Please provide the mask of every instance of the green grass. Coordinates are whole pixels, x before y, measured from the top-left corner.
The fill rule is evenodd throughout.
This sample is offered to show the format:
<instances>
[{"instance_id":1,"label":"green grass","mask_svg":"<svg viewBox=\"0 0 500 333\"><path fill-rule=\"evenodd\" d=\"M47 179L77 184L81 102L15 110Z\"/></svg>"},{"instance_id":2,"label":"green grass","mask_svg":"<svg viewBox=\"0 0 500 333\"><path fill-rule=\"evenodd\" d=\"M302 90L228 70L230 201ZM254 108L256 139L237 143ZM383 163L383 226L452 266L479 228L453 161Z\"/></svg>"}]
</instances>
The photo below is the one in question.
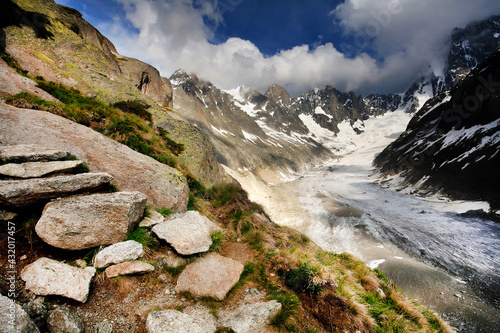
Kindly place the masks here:
<instances>
[{"instance_id":1,"label":"green grass","mask_svg":"<svg viewBox=\"0 0 500 333\"><path fill-rule=\"evenodd\" d=\"M218 230L214 232L211 235L212 244L210 246L209 251L219 251L222 247L225 241L225 235L224 235L222 230Z\"/></svg>"},{"instance_id":2,"label":"green grass","mask_svg":"<svg viewBox=\"0 0 500 333\"><path fill-rule=\"evenodd\" d=\"M152 123L153 119L152 115L148 110L151 106L138 100L129 100L127 101L122 101L114 103L112 106L121 110L128 113L132 113L143 119Z\"/></svg>"},{"instance_id":3,"label":"green grass","mask_svg":"<svg viewBox=\"0 0 500 333\"><path fill-rule=\"evenodd\" d=\"M151 250L153 250L157 248L159 244L155 237L152 236L147 229L143 228L137 228L131 232L127 235L126 240L132 240L136 241L141 244L145 247Z\"/></svg>"},{"instance_id":4,"label":"green grass","mask_svg":"<svg viewBox=\"0 0 500 333\"><path fill-rule=\"evenodd\" d=\"M176 267L165 266L163 269L164 269L164 271L168 273L174 278L178 277L180 275L187 265L187 263L184 263Z\"/></svg>"},{"instance_id":5,"label":"green grass","mask_svg":"<svg viewBox=\"0 0 500 333\"><path fill-rule=\"evenodd\" d=\"M11 56L8 53L4 52L0 52L0 58L6 62L8 66L12 68L21 75L26 77L30 77L28 75L28 71L21 68L17 61Z\"/></svg>"},{"instance_id":6,"label":"green grass","mask_svg":"<svg viewBox=\"0 0 500 333\"><path fill-rule=\"evenodd\" d=\"M173 211L169 208L159 208L161 209L156 209L156 211L165 217L174 213L174 211Z\"/></svg>"}]
</instances>

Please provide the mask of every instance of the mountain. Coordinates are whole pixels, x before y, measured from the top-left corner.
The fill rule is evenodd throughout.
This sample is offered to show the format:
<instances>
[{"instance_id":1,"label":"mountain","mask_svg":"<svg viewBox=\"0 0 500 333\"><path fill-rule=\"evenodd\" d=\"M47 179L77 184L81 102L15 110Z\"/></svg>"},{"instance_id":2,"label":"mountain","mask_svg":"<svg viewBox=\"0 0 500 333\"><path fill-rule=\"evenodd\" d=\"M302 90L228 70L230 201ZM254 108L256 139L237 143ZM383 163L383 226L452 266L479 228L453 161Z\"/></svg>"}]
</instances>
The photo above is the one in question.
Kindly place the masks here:
<instances>
[{"instance_id":1,"label":"mountain","mask_svg":"<svg viewBox=\"0 0 500 333\"><path fill-rule=\"evenodd\" d=\"M500 176L497 169L500 163L500 52L499 50L472 71L450 91L442 93L427 102L411 119L405 132L376 157L374 163L385 176L392 178L396 176L402 179L398 187L414 186L421 194L441 192L458 199L489 201L492 210L498 210L500 206L498 191L500 184Z\"/></svg>"},{"instance_id":2,"label":"mountain","mask_svg":"<svg viewBox=\"0 0 500 333\"><path fill-rule=\"evenodd\" d=\"M471 23L464 28L455 28L452 32L450 38L450 49L446 61L446 66L442 73L433 73L426 77L422 77L416 80L412 86L405 92L402 107L409 112L413 112L421 108L427 99L431 98L451 89L471 71L483 61L491 54L500 49L500 16L496 15L485 20Z\"/></svg>"},{"instance_id":3,"label":"mountain","mask_svg":"<svg viewBox=\"0 0 500 333\"><path fill-rule=\"evenodd\" d=\"M231 91L222 91L208 82L201 80L195 75L178 71L169 78L173 85L174 96L174 111L192 123L206 135L214 145L219 162L234 170L250 170L258 172L269 169L286 174L300 171L306 166L311 166L331 156L330 151L308 135L309 131L298 117L290 109L290 98L284 89L278 86L270 87L269 91L264 95L247 87L239 87Z\"/></svg>"}]
</instances>

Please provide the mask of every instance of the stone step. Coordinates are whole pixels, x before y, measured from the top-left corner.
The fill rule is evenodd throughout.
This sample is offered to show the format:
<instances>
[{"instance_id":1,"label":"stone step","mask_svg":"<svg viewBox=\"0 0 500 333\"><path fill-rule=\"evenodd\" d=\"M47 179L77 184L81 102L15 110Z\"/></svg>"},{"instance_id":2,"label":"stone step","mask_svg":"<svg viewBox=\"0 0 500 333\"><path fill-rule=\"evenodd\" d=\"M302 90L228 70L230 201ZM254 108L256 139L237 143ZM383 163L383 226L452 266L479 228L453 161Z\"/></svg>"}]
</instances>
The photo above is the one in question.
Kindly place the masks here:
<instances>
[{"instance_id":1,"label":"stone step","mask_svg":"<svg viewBox=\"0 0 500 333\"><path fill-rule=\"evenodd\" d=\"M80 174L67 176L58 176L47 178L43 178L16 180L6 180L0 181L0 205L17 208L21 208L36 204L40 204L58 198L84 192L95 192L102 188L114 178L106 173L84 173Z\"/></svg>"},{"instance_id":2,"label":"stone step","mask_svg":"<svg viewBox=\"0 0 500 333\"><path fill-rule=\"evenodd\" d=\"M50 148L43 146L32 144L22 144L24 145L4 146L0 146L0 163L18 163L29 162L52 161L64 160L69 158L70 153Z\"/></svg>"},{"instance_id":3,"label":"stone step","mask_svg":"<svg viewBox=\"0 0 500 333\"><path fill-rule=\"evenodd\" d=\"M16 163L11 163L3 165L0 165L0 174L7 177L28 179L29 178L37 178L46 176L51 174L73 172L83 165L83 161L73 160L68 161L62 161L40 162L26 162L18 164Z\"/></svg>"}]
</instances>

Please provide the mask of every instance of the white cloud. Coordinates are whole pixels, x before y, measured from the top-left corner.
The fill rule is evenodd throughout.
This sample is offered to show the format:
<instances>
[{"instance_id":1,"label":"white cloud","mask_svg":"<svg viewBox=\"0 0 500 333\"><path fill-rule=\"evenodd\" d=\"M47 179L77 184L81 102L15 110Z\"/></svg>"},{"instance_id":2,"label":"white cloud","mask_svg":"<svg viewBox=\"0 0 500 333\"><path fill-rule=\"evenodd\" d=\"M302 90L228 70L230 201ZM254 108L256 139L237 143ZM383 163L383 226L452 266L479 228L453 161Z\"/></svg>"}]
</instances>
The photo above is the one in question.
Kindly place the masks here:
<instances>
[{"instance_id":1,"label":"white cloud","mask_svg":"<svg viewBox=\"0 0 500 333\"><path fill-rule=\"evenodd\" d=\"M331 85L340 90L352 90L364 94L374 91L395 91L405 89L417 75L424 73L432 62L435 71L444 65L433 60L438 56L443 56L447 48L446 41L453 27L462 26L475 19L482 19L500 10L500 2L493 0L393 0L347 0L332 12L332 22L335 18L350 36L354 36L355 43L349 46L355 52L354 56L343 54L350 49L343 45L333 45L329 43L317 46L300 45L266 58L252 42L238 38L231 38L219 45L210 44L209 40L213 37L213 28L222 23L222 16L208 0L117 0L125 6L126 18L116 17L113 23L98 26L115 44L120 53L146 61L156 66L165 77L180 68L193 73L223 89L229 89L243 83L264 92L270 84L278 83L286 87L293 96L318 86ZM138 31L135 35L127 31L124 19L129 20ZM376 59L366 54L367 50L376 50Z\"/></svg>"}]
</instances>

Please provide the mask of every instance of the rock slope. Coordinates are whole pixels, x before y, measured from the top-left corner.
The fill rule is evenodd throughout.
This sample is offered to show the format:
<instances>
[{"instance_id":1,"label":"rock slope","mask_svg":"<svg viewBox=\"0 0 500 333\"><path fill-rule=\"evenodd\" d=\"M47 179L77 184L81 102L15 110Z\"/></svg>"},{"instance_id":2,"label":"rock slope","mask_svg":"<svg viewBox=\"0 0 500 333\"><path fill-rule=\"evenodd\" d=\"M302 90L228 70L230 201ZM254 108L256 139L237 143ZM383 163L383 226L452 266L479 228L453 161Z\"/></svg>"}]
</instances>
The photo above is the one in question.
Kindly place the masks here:
<instances>
[{"instance_id":1,"label":"rock slope","mask_svg":"<svg viewBox=\"0 0 500 333\"><path fill-rule=\"evenodd\" d=\"M420 189L423 193L441 191L457 199L482 200L489 201L492 209L498 210L500 206L498 191L500 184L500 177L497 171L500 164L500 86L500 52L497 52L480 65L448 93L444 93L427 102L413 117L404 133L377 156L374 163L384 175L400 175L404 181L400 186L411 184Z\"/></svg>"}]
</instances>

